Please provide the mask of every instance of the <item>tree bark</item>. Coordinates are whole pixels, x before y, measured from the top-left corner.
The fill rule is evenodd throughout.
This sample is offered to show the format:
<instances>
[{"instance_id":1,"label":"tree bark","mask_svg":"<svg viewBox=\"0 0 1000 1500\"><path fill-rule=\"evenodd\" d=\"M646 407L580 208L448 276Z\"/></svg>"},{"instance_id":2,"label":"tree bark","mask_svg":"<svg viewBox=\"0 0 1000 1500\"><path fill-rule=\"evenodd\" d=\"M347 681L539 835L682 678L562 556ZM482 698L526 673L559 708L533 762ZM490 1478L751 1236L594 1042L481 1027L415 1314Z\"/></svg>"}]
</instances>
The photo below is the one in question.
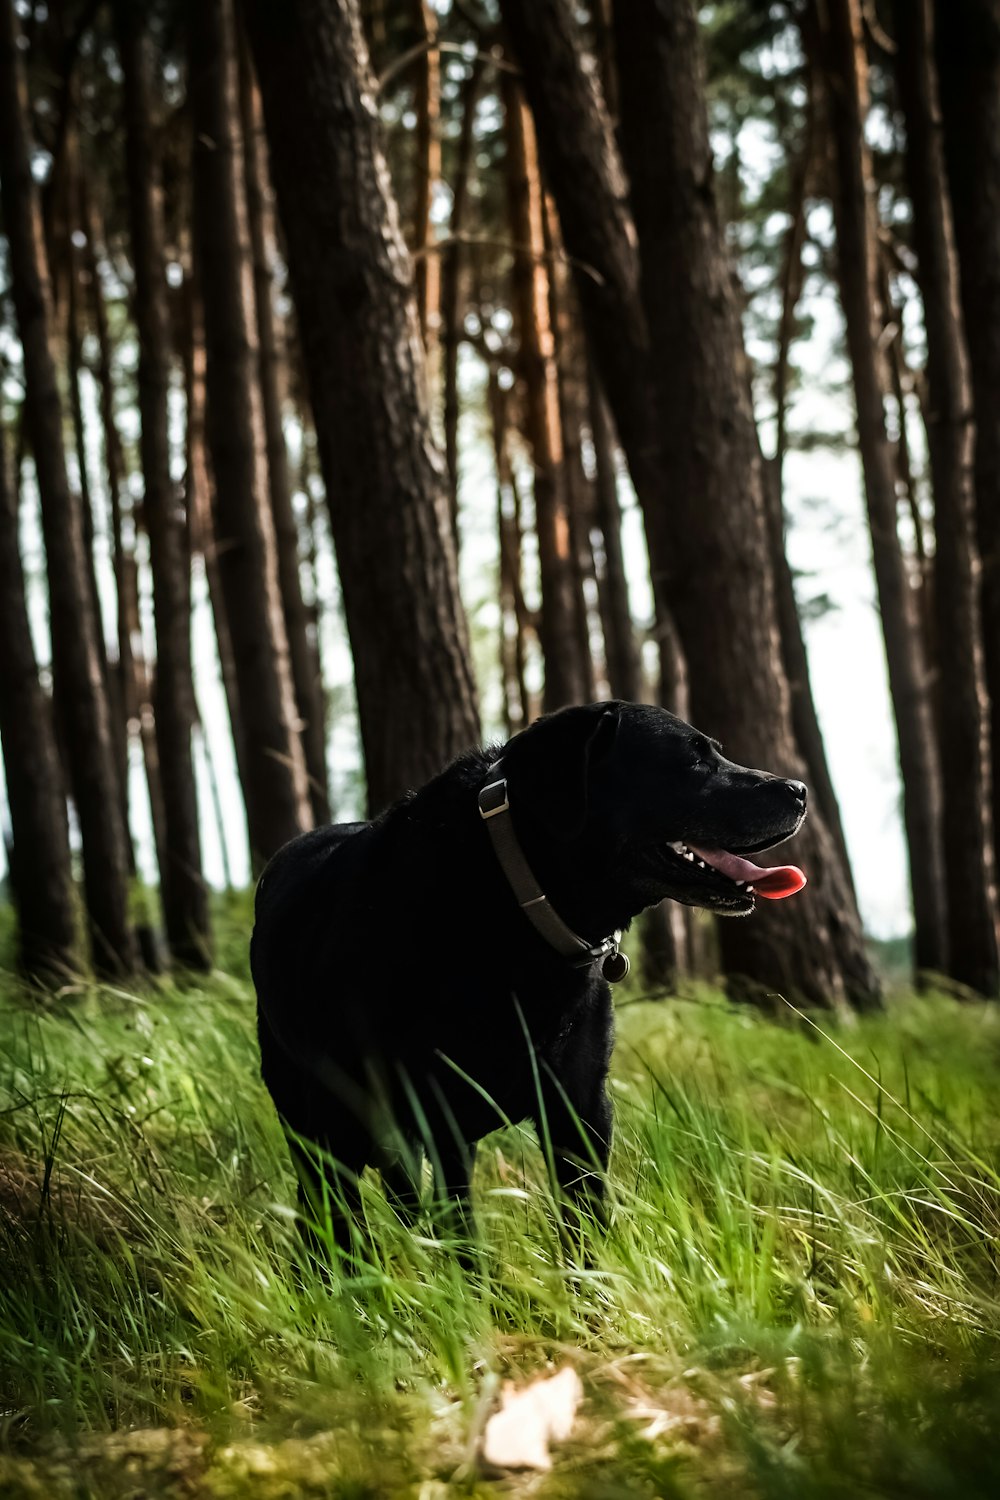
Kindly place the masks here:
<instances>
[{"instance_id":1,"label":"tree bark","mask_svg":"<svg viewBox=\"0 0 1000 1500\"><path fill-rule=\"evenodd\" d=\"M194 138L193 167L193 228L202 295L206 347L207 439L214 484L214 516L218 564L238 686L244 740L244 785L252 863L256 869L291 838L311 825L307 773L299 729L281 598L274 527L268 497L266 441L258 380L259 359L245 206L238 165L236 76L233 19L227 0L192 0L189 10L191 56L190 77Z\"/></svg>"},{"instance_id":2,"label":"tree bark","mask_svg":"<svg viewBox=\"0 0 1000 1500\"><path fill-rule=\"evenodd\" d=\"M593 701L598 697L588 598L588 583L596 596L596 568L590 540L593 500L583 461L584 430L588 420L585 344L579 326L579 312L552 199L547 193L543 199L544 242L548 261L550 318L553 340L553 357L556 369L565 494L568 514L574 624L584 701Z\"/></svg>"},{"instance_id":3,"label":"tree bark","mask_svg":"<svg viewBox=\"0 0 1000 1500\"><path fill-rule=\"evenodd\" d=\"M49 338L49 295L36 192L31 170L26 89L13 0L2 0L0 7L0 188L8 243L12 296L24 358L25 416L35 461L48 572L55 698L64 729L73 796L79 819L84 857L84 886L94 964L101 972L126 973L135 967L136 949L127 914L127 864L126 835L117 790L109 708L100 669L96 622L88 587L81 515L68 486L63 444L61 399Z\"/></svg>"},{"instance_id":4,"label":"tree bark","mask_svg":"<svg viewBox=\"0 0 1000 1500\"><path fill-rule=\"evenodd\" d=\"M373 81L355 0L242 0L264 107L276 194L288 245L290 280L298 317L354 664L360 723L372 812L424 780L479 737L478 712L466 623L458 591L456 552L445 469L432 437L412 267L400 234L398 214L380 143Z\"/></svg>"},{"instance_id":5,"label":"tree bark","mask_svg":"<svg viewBox=\"0 0 1000 1500\"><path fill-rule=\"evenodd\" d=\"M238 777L241 788L247 784L250 776L233 648L227 618L210 500L205 431L206 383L206 356L201 302L192 263L185 278L183 302L184 314L182 362L184 369L186 418L185 425L185 496L191 554L202 556L215 633L220 675L227 705Z\"/></svg>"},{"instance_id":6,"label":"tree bark","mask_svg":"<svg viewBox=\"0 0 1000 1500\"><path fill-rule=\"evenodd\" d=\"M600 531L602 556L597 575L608 678L612 697L628 701L643 701L641 653L631 612L621 538L621 510L618 496L614 436L606 402L591 361L587 361L590 427L594 453L595 520Z\"/></svg>"},{"instance_id":7,"label":"tree bark","mask_svg":"<svg viewBox=\"0 0 1000 1500\"><path fill-rule=\"evenodd\" d=\"M500 386L496 366L491 364L488 374L488 399L497 490L497 521L499 556L500 637L499 648L505 726L509 737L526 727L532 717L526 678L526 634L531 622L522 587L522 549L521 504L508 446L507 431L508 396Z\"/></svg>"},{"instance_id":8,"label":"tree bark","mask_svg":"<svg viewBox=\"0 0 1000 1500\"><path fill-rule=\"evenodd\" d=\"M105 478L109 515L109 544L115 576L117 662L109 661L102 637L101 656L109 702L114 762L125 830L129 882L137 898L133 902L136 937L143 967L152 974L163 970L158 904L137 887L137 861L130 817L131 803L129 748L131 721L139 726L148 707L147 676L143 659L133 651L132 638L139 635L139 610L134 549L126 554L123 541L120 483L123 457L114 418L110 349L105 305L97 267L97 238L96 217L83 174L77 162L76 201L85 242L79 253L72 252L69 289L70 355L71 390L76 378L75 325L80 284L90 291L91 320L98 344L97 372ZM154 744L147 754L153 736L140 730L138 737L146 773L154 845L158 867L162 867L166 840L158 762ZM85 443L81 408L74 416L81 467L85 464ZM92 551L93 527L86 524L90 501L84 493L85 546ZM90 588L98 613L99 606L94 558L90 555Z\"/></svg>"},{"instance_id":9,"label":"tree bark","mask_svg":"<svg viewBox=\"0 0 1000 1500\"><path fill-rule=\"evenodd\" d=\"M732 274L715 205L699 29L693 1L618 0L614 13L622 121L621 132L641 253L643 301L653 339L654 369L663 439L663 480L671 505L659 512L651 543L655 574L678 628L687 666L692 719L723 738L737 758L795 775L801 763L780 647L780 629L767 536L765 483L753 413ZM776 912L759 910L751 923L720 923L720 950L734 990L743 974L758 992L761 982L826 1005L846 996L867 1004L878 994L843 862L819 808L815 807L794 851L810 875L812 899Z\"/></svg>"},{"instance_id":10,"label":"tree bark","mask_svg":"<svg viewBox=\"0 0 1000 1500\"><path fill-rule=\"evenodd\" d=\"M823 73L834 168L834 207L840 288L856 403L858 439L864 475L875 573L898 742L915 927L914 949L917 971L947 971L946 895L941 842L941 790L926 674L913 597L897 529L896 472L884 414L885 374L879 347L881 303L878 280L874 189L870 153L863 133L869 107L867 73L859 0L829 0L813 21L807 17L803 35L807 48L818 49Z\"/></svg>"},{"instance_id":11,"label":"tree bark","mask_svg":"<svg viewBox=\"0 0 1000 1500\"><path fill-rule=\"evenodd\" d=\"M318 667L318 642L311 636L309 615L302 592L299 528L295 515L282 416L281 367L284 349L273 301L273 239L266 226L274 220L259 94L244 33L241 28L240 63L240 100L248 217L254 276L254 288L259 348L259 373L266 438L270 499L276 537L280 585L293 680L308 774L313 823L320 825L330 820L323 683Z\"/></svg>"},{"instance_id":12,"label":"tree bark","mask_svg":"<svg viewBox=\"0 0 1000 1500\"><path fill-rule=\"evenodd\" d=\"M410 0L418 42L425 44L418 60L415 94L416 123L413 142L415 165L413 220L413 238L417 308L433 388L440 342L441 290L441 263L434 247L434 233L431 214L435 186L441 177L441 53L437 46L437 17L427 0Z\"/></svg>"},{"instance_id":13,"label":"tree bark","mask_svg":"<svg viewBox=\"0 0 1000 1500\"><path fill-rule=\"evenodd\" d=\"M812 690L807 653L786 546L783 470L787 438L787 392L790 349L793 335L795 311L803 286L802 252L806 229L806 203L815 155L815 111L813 101L813 81L810 76L806 138L792 172L791 222L787 231L781 278L782 300L774 381L776 439L773 459L763 462L768 538L782 645L782 658L790 689L793 725L798 746L808 768L810 786L839 851L845 876L854 892L853 874L838 802L830 772Z\"/></svg>"},{"instance_id":14,"label":"tree bark","mask_svg":"<svg viewBox=\"0 0 1000 1500\"><path fill-rule=\"evenodd\" d=\"M157 658L153 690L153 712L164 813L164 847L159 851L162 906L169 947L175 961L188 967L205 970L211 962L211 929L207 889L204 881L192 741L196 713L193 688L186 523L182 502L170 473L169 400L171 379L169 326L160 173L153 115L153 61L143 9L131 0L117 0L115 19L123 79L123 102L129 219L135 283L134 314L139 340L138 394L145 522L149 543Z\"/></svg>"},{"instance_id":15,"label":"tree bark","mask_svg":"<svg viewBox=\"0 0 1000 1500\"><path fill-rule=\"evenodd\" d=\"M985 674L989 694L995 869L1000 870L1000 467L1000 0L938 0L936 45L947 170L955 232L975 416L974 471L978 541L982 563L982 612Z\"/></svg>"},{"instance_id":16,"label":"tree bark","mask_svg":"<svg viewBox=\"0 0 1000 1500\"><path fill-rule=\"evenodd\" d=\"M564 243L572 260L582 315L634 484L646 514L662 504L666 494L660 462L659 416L651 378L649 332L641 297L639 258L626 181L608 117L593 74L584 66L580 48L580 26L570 0L501 0L501 14L523 72L523 85L532 111L545 178L556 200Z\"/></svg>"},{"instance_id":17,"label":"tree bark","mask_svg":"<svg viewBox=\"0 0 1000 1500\"><path fill-rule=\"evenodd\" d=\"M896 0L896 76L906 129L905 157L927 344L928 440L935 509L934 599L938 672L946 690L939 718L943 797L943 847L948 896L948 975L987 996L998 994L998 956L984 671L981 635L978 550L975 541L972 391L960 300L958 272L941 134L936 72L933 59L933 16L931 0Z\"/></svg>"},{"instance_id":18,"label":"tree bark","mask_svg":"<svg viewBox=\"0 0 1000 1500\"><path fill-rule=\"evenodd\" d=\"M721 733L733 755L795 776L799 765L779 652L772 583L767 561L759 455L748 398L740 330L712 190L703 73L696 20L690 3L672 3L667 12L632 0L616 16L623 142L631 169L636 224L629 214L622 173L603 104L579 51L579 28L568 0L502 0L501 8L522 65L548 181L556 199L566 248L573 260L585 326L643 510L656 603L674 608L690 671L692 714L704 729ZM864 950L857 912L837 851L821 818L813 815L797 841L796 854L810 874L810 898L781 912L758 911L752 922L724 925L726 967L731 975L827 1006L851 997L860 1005L876 1002L879 987ZM641 285L636 229L642 248Z\"/></svg>"},{"instance_id":19,"label":"tree bark","mask_svg":"<svg viewBox=\"0 0 1000 1500\"><path fill-rule=\"evenodd\" d=\"M24 581L18 543L16 491L8 481L6 446L0 432L0 637L4 642L0 657L0 735L13 841L10 851L10 879L17 911L19 966L26 976L43 980L73 972L78 966L72 875L65 800L50 705L39 681L26 607Z\"/></svg>"},{"instance_id":20,"label":"tree bark","mask_svg":"<svg viewBox=\"0 0 1000 1500\"><path fill-rule=\"evenodd\" d=\"M458 427L459 419L458 364L462 327L462 250L461 237L464 233L468 208L474 137L475 115L482 81L483 63L478 56L473 62L462 92L461 121L452 189L452 205L449 232L450 242L443 250L441 272L441 332L443 351L443 408L446 463L451 490L453 525L458 534L458 494L459 476Z\"/></svg>"},{"instance_id":21,"label":"tree bark","mask_svg":"<svg viewBox=\"0 0 1000 1500\"><path fill-rule=\"evenodd\" d=\"M559 383L550 306L550 270L544 235L542 191L533 123L515 78L505 72L502 83L506 127L508 212L513 250L512 295L518 342L517 368L522 384L523 428L533 462L535 514L541 588L539 631L545 670L543 706L546 713L568 704L590 701L580 647L570 507L560 413Z\"/></svg>"}]
</instances>

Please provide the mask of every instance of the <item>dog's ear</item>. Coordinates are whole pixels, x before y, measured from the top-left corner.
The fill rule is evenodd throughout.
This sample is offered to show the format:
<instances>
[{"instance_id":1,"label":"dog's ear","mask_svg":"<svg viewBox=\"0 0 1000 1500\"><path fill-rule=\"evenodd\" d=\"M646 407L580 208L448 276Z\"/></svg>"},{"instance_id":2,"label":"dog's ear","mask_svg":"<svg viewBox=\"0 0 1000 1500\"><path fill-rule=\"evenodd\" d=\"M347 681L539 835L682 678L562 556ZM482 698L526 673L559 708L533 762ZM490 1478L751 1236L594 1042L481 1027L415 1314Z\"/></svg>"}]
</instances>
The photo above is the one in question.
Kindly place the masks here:
<instances>
[{"instance_id":1,"label":"dog's ear","mask_svg":"<svg viewBox=\"0 0 1000 1500\"><path fill-rule=\"evenodd\" d=\"M620 708L617 703L599 703L561 711L548 718L543 772L538 789L541 794L536 812L556 836L566 840L582 833L588 815L593 777L612 755L619 730Z\"/></svg>"}]
</instances>

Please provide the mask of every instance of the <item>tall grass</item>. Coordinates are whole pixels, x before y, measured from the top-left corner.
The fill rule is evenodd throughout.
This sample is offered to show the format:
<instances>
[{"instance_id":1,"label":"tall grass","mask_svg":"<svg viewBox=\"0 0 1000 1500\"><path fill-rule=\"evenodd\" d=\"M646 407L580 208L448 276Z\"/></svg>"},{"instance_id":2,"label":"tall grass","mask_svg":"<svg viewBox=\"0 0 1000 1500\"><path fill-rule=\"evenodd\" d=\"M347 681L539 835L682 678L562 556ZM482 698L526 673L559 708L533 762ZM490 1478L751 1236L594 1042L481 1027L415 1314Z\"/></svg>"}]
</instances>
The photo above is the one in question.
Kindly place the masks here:
<instances>
[{"instance_id":1,"label":"tall grass","mask_svg":"<svg viewBox=\"0 0 1000 1500\"><path fill-rule=\"evenodd\" d=\"M0 1027L0 1488L21 1495L124 1494L153 1459L120 1458L122 1430L169 1428L157 1493L187 1482L199 1493L332 1494L405 1492L436 1483L491 1489L472 1461L475 1434L499 1381L568 1360L582 1372L588 1397L576 1434L544 1485L553 1494L963 1495L1000 1493L1000 1462L993 1452L1000 1385L1000 1299L998 1295L1000 1014L996 1007L909 998L847 1030L792 1015L781 1028L706 991L671 1003L644 1003L633 990L620 1011L610 1229L570 1255L533 1135L513 1127L488 1141L474 1185L480 1249L474 1273L454 1252L449 1225L427 1214L412 1230L399 1223L375 1182L365 1185L366 1237L354 1275L295 1274L294 1188L281 1134L258 1075L248 979L218 974L209 981L136 992L84 989L39 1005L8 984ZM91 1466L59 1467L69 1441ZM172 1443L198 1437L182 1461Z\"/></svg>"}]
</instances>

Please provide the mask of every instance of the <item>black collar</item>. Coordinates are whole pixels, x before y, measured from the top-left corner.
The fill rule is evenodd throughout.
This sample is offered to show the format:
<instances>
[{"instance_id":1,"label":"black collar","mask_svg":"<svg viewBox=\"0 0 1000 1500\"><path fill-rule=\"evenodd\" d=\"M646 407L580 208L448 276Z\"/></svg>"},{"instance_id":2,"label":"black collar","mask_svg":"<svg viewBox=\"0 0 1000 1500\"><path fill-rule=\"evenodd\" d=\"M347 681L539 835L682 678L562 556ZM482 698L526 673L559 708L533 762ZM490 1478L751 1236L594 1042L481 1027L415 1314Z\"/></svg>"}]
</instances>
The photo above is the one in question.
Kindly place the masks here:
<instances>
[{"instance_id":1,"label":"black collar","mask_svg":"<svg viewBox=\"0 0 1000 1500\"><path fill-rule=\"evenodd\" d=\"M540 887L526 859L513 827L507 781L502 774L503 762L498 760L488 768L487 779L478 796L480 815L486 823L494 851L503 872L524 914L541 937L574 967L584 969L602 960L602 971L608 982L618 982L626 976L629 966L627 957L619 952L620 930L592 945L574 932L557 913Z\"/></svg>"}]
</instances>

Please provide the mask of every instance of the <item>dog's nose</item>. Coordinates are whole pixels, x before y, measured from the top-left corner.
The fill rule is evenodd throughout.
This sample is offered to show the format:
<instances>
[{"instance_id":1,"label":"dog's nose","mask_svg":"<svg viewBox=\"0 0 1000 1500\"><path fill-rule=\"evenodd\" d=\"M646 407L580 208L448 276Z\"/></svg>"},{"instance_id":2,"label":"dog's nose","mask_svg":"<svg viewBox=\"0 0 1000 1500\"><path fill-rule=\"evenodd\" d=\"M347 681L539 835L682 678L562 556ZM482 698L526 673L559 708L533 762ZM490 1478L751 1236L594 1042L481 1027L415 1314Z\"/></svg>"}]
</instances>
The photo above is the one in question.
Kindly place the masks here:
<instances>
[{"instance_id":1,"label":"dog's nose","mask_svg":"<svg viewBox=\"0 0 1000 1500\"><path fill-rule=\"evenodd\" d=\"M807 788L805 784L800 781L794 780L786 780L785 784L792 794L799 802L804 809L807 798Z\"/></svg>"}]
</instances>

